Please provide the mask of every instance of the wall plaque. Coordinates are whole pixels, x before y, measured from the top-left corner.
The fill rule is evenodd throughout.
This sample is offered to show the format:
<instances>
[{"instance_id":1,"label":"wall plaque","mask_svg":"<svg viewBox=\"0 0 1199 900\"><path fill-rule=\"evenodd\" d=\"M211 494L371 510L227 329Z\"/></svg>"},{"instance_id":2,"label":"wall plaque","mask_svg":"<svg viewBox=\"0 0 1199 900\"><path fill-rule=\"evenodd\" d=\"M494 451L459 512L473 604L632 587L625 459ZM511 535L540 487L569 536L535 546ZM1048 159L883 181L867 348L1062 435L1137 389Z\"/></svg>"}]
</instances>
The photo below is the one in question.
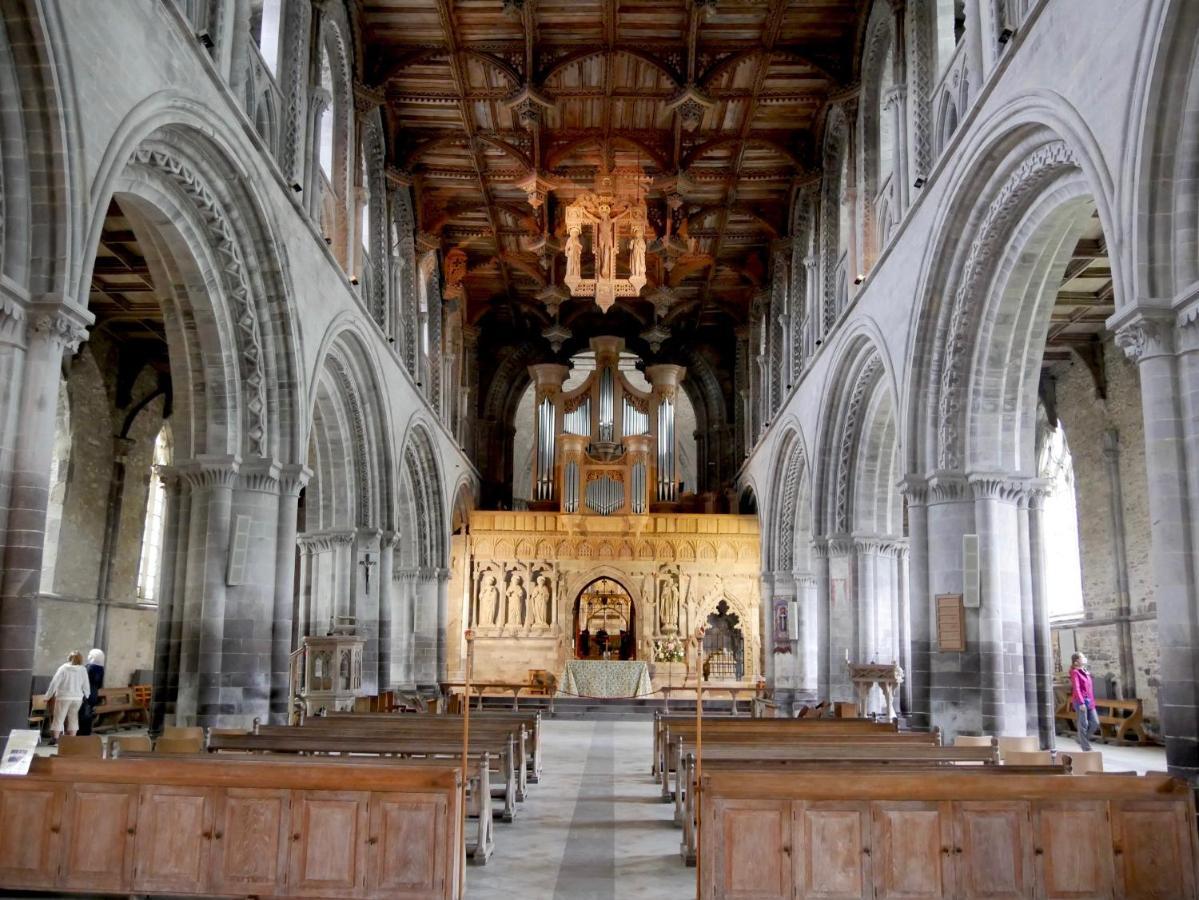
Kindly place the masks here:
<instances>
[{"instance_id":1,"label":"wall plaque","mask_svg":"<svg viewBox=\"0 0 1199 900\"><path fill-rule=\"evenodd\" d=\"M963 599L962 594L939 594L935 596L936 604L936 621L939 652L961 652L966 650L966 632Z\"/></svg>"}]
</instances>

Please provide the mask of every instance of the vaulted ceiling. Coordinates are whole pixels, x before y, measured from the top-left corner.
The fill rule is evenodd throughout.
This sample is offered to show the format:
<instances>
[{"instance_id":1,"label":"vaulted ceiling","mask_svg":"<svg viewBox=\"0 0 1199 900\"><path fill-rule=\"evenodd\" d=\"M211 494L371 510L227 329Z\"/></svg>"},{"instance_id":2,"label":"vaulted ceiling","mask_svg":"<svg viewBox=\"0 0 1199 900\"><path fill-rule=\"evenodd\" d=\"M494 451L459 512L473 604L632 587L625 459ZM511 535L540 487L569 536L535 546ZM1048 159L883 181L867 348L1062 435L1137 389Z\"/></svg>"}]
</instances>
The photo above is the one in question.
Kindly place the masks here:
<instances>
[{"instance_id":1,"label":"vaulted ceiling","mask_svg":"<svg viewBox=\"0 0 1199 900\"><path fill-rule=\"evenodd\" d=\"M745 322L753 296L767 284L771 242L785 235L793 187L813 167L819 114L827 98L852 80L861 0L362 0L366 81L385 97L393 170L413 185L419 228L445 252L458 248L466 253L465 289L468 318L502 320L536 334L551 318L538 296L548 284L562 282L562 209L604 170L641 169L656 240L650 247L646 288L603 318L590 300L571 300L561 308L562 321L581 342L597 328L635 333L655 322L655 306L674 338L703 342L700 332ZM530 191L549 191L544 205L530 205Z\"/></svg>"}]
</instances>

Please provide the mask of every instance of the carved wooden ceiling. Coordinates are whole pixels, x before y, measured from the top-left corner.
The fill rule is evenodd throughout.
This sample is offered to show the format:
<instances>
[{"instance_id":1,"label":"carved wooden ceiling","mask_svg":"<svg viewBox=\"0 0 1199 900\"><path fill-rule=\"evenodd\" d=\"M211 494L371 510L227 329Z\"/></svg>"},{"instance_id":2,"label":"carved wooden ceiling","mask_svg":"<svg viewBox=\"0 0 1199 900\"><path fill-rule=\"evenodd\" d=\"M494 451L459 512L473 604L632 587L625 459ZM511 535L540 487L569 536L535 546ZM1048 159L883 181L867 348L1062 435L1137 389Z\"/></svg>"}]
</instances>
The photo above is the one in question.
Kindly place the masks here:
<instances>
[{"instance_id":1,"label":"carved wooden ceiling","mask_svg":"<svg viewBox=\"0 0 1199 900\"><path fill-rule=\"evenodd\" d=\"M504 307L543 325L551 320L539 295L548 284L562 282L561 210L604 170L641 169L656 238L646 265L649 282L638 299L618 302L629 323L653 324L655 289L668 286L673 293L656 295L658 311L674 334L744 322L755 294L767 285L771 242L786 234L792 189L814 166L817 124L823 103L852 79L862 1L850 0L362 0L366 82L385 97L393 173L413 184L419 229L448 252L457 247L466 253L465 295L471 320ZM562 323L576 329L597 324L591 300L571 300L562 307ZM551 197L540 207L529 204L530 194L552 186Z\"/></svg>"}]
</instances>

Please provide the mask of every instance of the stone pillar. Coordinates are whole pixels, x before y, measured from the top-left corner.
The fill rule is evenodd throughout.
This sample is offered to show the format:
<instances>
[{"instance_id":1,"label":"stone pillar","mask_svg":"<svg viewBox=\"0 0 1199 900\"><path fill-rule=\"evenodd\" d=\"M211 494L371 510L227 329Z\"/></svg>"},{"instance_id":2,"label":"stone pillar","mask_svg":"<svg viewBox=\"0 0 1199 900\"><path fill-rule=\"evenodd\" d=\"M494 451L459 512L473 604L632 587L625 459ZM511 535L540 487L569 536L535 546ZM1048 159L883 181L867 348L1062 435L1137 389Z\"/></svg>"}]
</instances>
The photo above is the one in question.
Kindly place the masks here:
<instances>
[{"instance_id":1,"label":"stone pillar","mask_svg":"<svg viewBox=\"0 0 1199 900\"><path fill-rule=\"evenodd\" d=\"M827 540L818 539L813 541L811 552L815 585L816 676L816 682L819 695L823 700L831 697L831 668L830 587L829 547Z\"/></svg>"},{"instance_id":2,"label":"stone pillar","mask_svg":"<svg viewBox=\"0 0 1199 900\"><path fill-rule=\"evenodd\" d=\"M58 393L63 352L74 352L85 338L91 315L58 302L23 305L14 298L0 294L0 369L8 378L0 389L0 519L5 521L0 551L0 737L13 728L26 728L37 627L36 594L39 590Z\"/></svg>"},{"instance_id":3,"label":"stone pillar","mask_svg":"<svg viewBox=\"0 0 1199 900\"><path fill-rule=\"evenodd\" d=\"M905 674L905 680L900 690L899 707L901 714L910 716L912 705L912 699L910 673L912 665L912 641L911 608L909 586L909 550L907 546L897 547L896 590L898 618L899 660Z\"/></svg>"},{"instance_id":4,"label":"stone pillar","mask_svg":"<svg viewBox=\"0 0 1199 900\"><path fill-rule=\"evenodd\" d=\"M1135 697L1137 682L1132 642L1131 605L1124 516L1124 508L1120 462L1119 431L1110 427L1104 433L1104 462L1109 485L1109 509L1112 537L1112 559L1115 570L1118 594L1117 619L1118 650L1121 688L1121 696L1128 698Z\"/></svg>"},{"instance_id":5,"label":"stone pillar","mask_svg":"<svg viewBox=\"0 0 1199 900\"><path fill-rule=\"evenodd\" d=\"M1030 539L1029 504L1032 487L1021 492L1017 500L1018 548L1019 558L1019 593L1021 607L1026 734L1040 734L1040 712L1038 702L1036 617L1034 608L1032 578L1032 551Z\"/></svg>"},{"instance_id":6,"label":"stone pillar","mask_svg":"<svg viewBox=\"0 0 1199 900\"><path fill-rule=\"evenodd\" d=\"M460 446L469 452L474 447L475 433L475 421L477 417L478 380L479 374L478 347L479 328L465 323L462 325L463 385L461 396L461 425L459 438Z\"/></svg>"},{"instance_id":7,"label":"stone pillar","mask_svg":"<svg viewBox=\"0 0 1199 900\"><path fill-rule=\"evenodd\" d=\"M392 636L392 679L394 683L408 687L415 687L415 636L416 572L411 569L394 566L392 573L392 602L394 610Z\"/></svg>"},{"instance_id":8,"label":"stone pillar","mask_svg":"<svg viewBox=\"0 0 1199 900\"><path fill-rule=\"evenodd\" d=\"M963 587L962 535L974 532L974 503L966 477L956 472L936 472L928 481L927 527L929 603L938 593L962 593ZM930 724L940 726L949 741L958 733L978 733L984 731L978 685L980 632L978 610L966 609L966 652L936 652L930 654ZM930 620L930 642L933 633Z\"/></svg>"},{"instance_id":9,"label":"stone pillar","mask_svg":"<svg viewBox=\"0 0 1199 900\"><path fill-rule=\"evenodd\" d=\"M763 658L763 676L773 689L786 691L788 695L792 686L787 666L783 664L776 665L773 634L773 603L776 595L789 596L786 592L788 578L780 573L764 573L760 588L759 619L759 632L762 636ZM777 584L779 579L783 581L782 585Z\"/></svg>"},{"instance_id":10,"label":"stone pillar","mask_svg":"<svg viewBox=\"0 0 1199 900\"><path fill-rule=\"evenodd\" d=\"M1027 727L1020 573L1019 530L1017 504L1025 486L1023 481L1000 474L971 474L969 479L975 502L975 527L979 540L979 562L981 591L979 615L979 644L983 727L986 734L1025 735Z\"/></svg>"},{"instance_id":11,"label":"stone pillar","mask_svg":"<svg viewBox=\"0 0 1199 900\"><path fill-rule=\"evenodd\" d=\"M108 625L108 610L111 599L112 566L116 556L123 506L128 455L136 443L129 438L118 436L113 438L113 463L106 508L105 525L96 591L97 611L93 637L93 646L107 651Z\"/></svg>"},{"instance_id":12,"label":"stone pillar","mask_svg":"<svg viewBox=\"0 0 1199 900\"><path fill-rule=\"evenodd\" d=\"M852 661L856 663L884 662L878 658L880 630L880 606L890 601L880 596L877 573L879 546L876 540L856 537L853 544L856 588L856 621L857 641L850 644Z\"/></svg>"},{"instance_id":13,"label":"stone pillar","mask_svg":"<svg viewBox=\"0 0 1199 900\"><path fill-rule=\"evenodd\" d=\"M362 664L362 688L366 694L378 693L379 651L379 624L382 612L381 595L381 580L382 532L374 528L358 528L355 533L352 556L351 595L354 599L353 614L356 621L357 634L364 640Z\"/></svg>"},{"instance_id":14,"label":"stone pillar","mask_svg":"<svg viewBox=\"0 0 1199 900\"><path fill-rule=\"evenodd\" d=\"M395 683L392 667L393 645L393 630L395 626L393 585L396 551L400 537L399 532L387 531L382 534L378 572L378 663L377 667L379 691L385 691L391 689Z\"/></svg>"},{"instance_id":15,"label":"stone pillar","mask_svg":"<svg viewBox=\"0 0 1199 900\"><path fill-rule=\"evenodd\" d=\"M918 476L907 476L901 484L901 490L906 499L909 539L909 552L907 559L906 593L908 605L909 662L905 667L905 684L904 693L908 703L906 711L913 726L927 727L930 723L930 688L931 655L935 648L933 629L935 625L932 596L929 585L928 485L926 480Z\"/></svg>"},{"instance_id":16,"label":"stone pillar","mask_svg":"<svg viewBox=\"0 0 1199 900\"><path fill-rule=\"evenodd\" d=\"M1045 581L1043 544L1044 538L1043 503L1046 492L1045 484L1036 480L1030 486L1028 494L1028 534L1031 598L1034 623L1035 679L1037 699L1038 728L1042 749L1052 749L1055 745L1055 700L1053 686L1053 666L1047 595Z\"/></svg>"},{"instance_id":17,"label":"stone pillar","mask_svg":"<svg viewBox=\"0 0 1199 900\"><path fill-rule=\"evenodd\" d=\"M292 630L291 648L300 648L304 637L312 633L313 621L314 583L317 547L314 539L307 535L301 535L296 538L300 554L300 562L299 583L297 593L297 610Z\"/></svg>"},{"instance_id":18,"label":"stone pillar","mask_svg":"<svg viewBox=\"0 0 1199 900\"><path fill-rule=\"evenodd\" d=\"M176 467L190 494L189 520L180 527L187 530L180 540L186 547L186 567L181 606L176 609L181 623L181 644L175 718L177 724L220 725L224 647L228 562L233 493L241 460L235 456L205 456Z\"/></svg>"},{"instance_id":19,"label":"stone pillar","mask_svg":"<svg viewBox=\"0 0 1199 900\"><path fill-rule=\"evenodd\" d=\"M297 550L298 500L301 489L306 485L312 473L305 465L290 465L281 467L278 480L279 489L272 630L270 721L274 724L286 724L290 701L289 693L290 655L300 644L295 638L295 626L297 609L295 583Z\"/></svg>"},{"instance_id":20,"label":"stone pillar","mask_svg":"<svg viewBox=\"0 0 1199 900\"><path fill-rule=\"evenodd\" d=\"M829 539L826 544L828 575L828 609L829 700L851 700L854 694L847 667L846 654L852 662L857 662L861 651L860 627L862 613L856 600L858 589L858 574L855 570L855 548L852 538L843 536Z\"/></svg>"},{"instance_id":21,"label":"stone pillar","mask_svg":"<svg viewBox=\"0 0 1199 900\"><path fill-rule=\"evenodd\" d=\"M164 467L158 472L165 489L164 519L158 619L156 629L150 733L158 735L168 720L174 722L178 696L180 655L182 643L182 611L185 594L187 561L186 544L187 524L190 520L190 492L174 467Z\"/></svg>"},{"instance_id":22,"label":"stone pillar","mask_svg":"<svg viewBox=\"0 0 1199 900\"><path fill-rule=\"evenodd\" d=\"M1159 704L1170 770L1194 780L1199 774L1199 625L1195 613L1197 536L1192 512L1197 504L1199 453L1199 367L1196 305L1192 305L1180 329L1176 329L1174 315L1164 310L1134 307L1118 315L1116 343L1138 365L1143 406L1147 475L1160 654ZM1176 338L1181 337L1181 353L1175 356Z\"/></svg>"},{"instance_id":23,"label":"stone pillar","mask_svg":"<svg viewBox=\"0 0 1199 900\"><path fill-rule=\"evenodd\" d=\"M280 51L281 62L279 83L284 96L282 139L280 143L280 166L291 185L305 185L305 163L308 156L308 87L310 63L311 22L312 14L310 0L289 0L284 5L285 20Z\"/></svg>"},{"instance_id":24,"label":"stone pillar","mask_svg":"<svg viewBox=\"0 0 1199 900\"><path fill-rule=\"evenodd\" d=\"M796 644L797 700L810 703L818 702L824 695L820 692L819 677L819 652L818 639L819 619L818 612L819 604L817 575L802 573L795 576L796 594L795 613L797 620L794 627L798 637Z\"/></svg>"}]
</instances>

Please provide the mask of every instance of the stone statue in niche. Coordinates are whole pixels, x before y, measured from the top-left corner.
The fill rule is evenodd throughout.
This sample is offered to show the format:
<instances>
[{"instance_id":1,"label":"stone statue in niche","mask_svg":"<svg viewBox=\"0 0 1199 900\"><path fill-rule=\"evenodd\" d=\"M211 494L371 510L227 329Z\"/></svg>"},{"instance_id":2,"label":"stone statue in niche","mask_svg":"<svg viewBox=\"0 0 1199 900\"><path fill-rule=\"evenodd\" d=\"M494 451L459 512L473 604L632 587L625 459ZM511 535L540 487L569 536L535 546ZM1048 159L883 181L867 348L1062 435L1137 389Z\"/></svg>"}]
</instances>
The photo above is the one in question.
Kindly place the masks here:
<instances>
[{"instance_id":1,"label":"stone statue in niche","mask_svg":"<svg viewBox=\"0 0 1199 900\"><path fill-rule=\"evenodd\" d=\"M482 584L479 594L478 611L478 625L494 626L499 602L499 591L494 574L488 573L483 577Z\"/></svg>"},{"instance_id":2,"label":"stone statue in niche","mask_svg":"<svg viewBox=\"0 0 1199 900\"><path fill-rule=\"evenodd\" d=\"M339 672L341 687L342 690L348 690L352 689L351 674L351 655L349 650L342 650L340 658Z\"/></svg>"},{"instance_id":3,"label":"stone statue in niche","mask_svg":"<svg viewBox=\"0 0 1199 900\"><path fill-rule=\"evenodd\" d=\"M523 614L527 593L522 576L514 573L511 577L511 581L506 593L507 606L506 613L506 624L510 626L519 626L524 624Z\"/></svg>"},{"instance_id":4,"label":"stone statue in niche","mask_svg":"<svg viewBox=\"0 0 1199 900\"><path fill-rule=\"evenodd\" d=\"M678 628L679 606L679 593L672 577L662 578L659 596L659 605L661 613L662 633L675 633Z\"/></svg>"},{"instance_id":5,"label":"stone statue in niche","mask_svg":"<svg viewBox=\"0 0 1199 900\"><path fill-rule=\"evenodd\" d=\"M538 577L532 595L530 603L531 608L530 623L533 627L543 627L547 626L546 616L552 602L552 589L548 577L543 574Z\"/></svg>"}]
</instances>

